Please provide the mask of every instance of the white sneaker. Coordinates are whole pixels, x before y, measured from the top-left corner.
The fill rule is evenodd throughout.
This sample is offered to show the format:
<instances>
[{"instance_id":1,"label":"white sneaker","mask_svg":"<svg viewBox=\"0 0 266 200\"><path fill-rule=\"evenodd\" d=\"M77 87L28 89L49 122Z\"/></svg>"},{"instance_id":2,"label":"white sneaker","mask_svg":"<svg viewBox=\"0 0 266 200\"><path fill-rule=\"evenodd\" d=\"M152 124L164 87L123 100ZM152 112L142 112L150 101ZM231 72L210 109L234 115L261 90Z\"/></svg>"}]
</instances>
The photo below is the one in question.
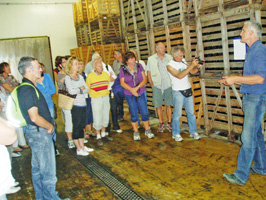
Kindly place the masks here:
<instances>
[{"instance_id":1,"label":"white sneaker","mask_svg":"<svg viewBox=\"0 0 266 200\"><path fill-rule=\"evenodd\" d=\"M101 132L101 136L102 138L106 136L106 132Z\"/></svg>"},{"instance_id":2,"label":"white sneaker","mask_svg":"<svg viewBox=\"0 0 266 200\"><path fill-rule=\"evenodd\" d=\"M21 153L19 152L12 152L11 156L14 158L16 157L20 157L21 155Z\"/></svg>"},{"instance_id":3,"label":"white sneaker","mask_svg":"<svg viewBox=\"0 0 266 200\"><path fill-rule=\"evenodd\" d=\"M82 148L79 152L77 149L77 155L82 156L88 156L89 154L89 153L85 151L84 152Z\"/></svg>"},{"instance_id":4,"label":"white sneaker","mask_svg":"<svg viewBox=\"0 0 266 200\"><path fill-rule=\"evenodd\" d=\"M117 130L115 130L115 132L120 133L124 132L120 129Z\"/></svg>"},{"instance_id":5,"label":"white sneaker","mask_svg":"<svg viewBox=\"0 0 266 200\"><path fill-rule=\"evenodd\" d=\"M19 185L19 182L15 181L13 187L15 187Z\"/></svg>"},{"instance_id":6,"label":"white sneaker","mask_svg":"<svg viewBox=\"0 0 266 200\"><path fill-rule=\"evenodd\" d=\"M178 134L178 135L171 137L174 139L176 140L174 141L182 142L180 141L184 141L183 140L182 136Z\"/></svg>"},{"instance_id":7,"label":"white sneaker","mask_svg":"<svg viewBox=\"0 0 266 200\"><path fill-rule=\"evenodd\" d=\"M145 136L146 136L150 139L154 138L154 134L152 133L150 129L149 129L145 131Z\"/></svg>"},{"instance_id":8,"label":"white sneaker","mask_svg":"<svg viewBox=\"0 0 266 200\"><path fill-rule=\"evenodd\" d=\"M93 152L94 150L94 149L84 146L84 150L87 152Z\"/></svg>"},{"instance_id":9,"label":"white sneaker","mask_svg":"<svg viewBox=\"0 0 266 200\"><path fill-rule=\"evenodd\" d=\"M75 148L75 146L73 140L68 140L68 148L70 149Z\"/></svg>"},{"instance_id":10,"label":"white sneaker","mask_svg":"<svg viewBox=\"0 0 266 200\"><path fill-rule=\"evenodd\" d=\"M201 137L197 134L199 133L195 133L192 135L189 136L192 137L196 140L199 140Z\"/></svg>"},{"instance_id":11,"label":"white sneaker","mask_svg":"<svg viewBox=\"0 0 266 200\"><path fill-rule=\"evenodd\" d=\"M20 188L22 187L17 186L19 187L15 187L14 186L10 187L6 193L7 194L12 194L17 192L22 189Z\"/></svg>"},{"instance_id":12,"label":"white sneaker","mask_svg":"<svg viewBox=\"0 0 266 200\"><path fill-rule=\"evenodd\" d=\"M139 132L134 132L133 137L134 140L136 141L141 140Z\"/></svg>"},{"instance_id":13,"label":"white sneaker","mask_svg":"<svg viewBox=\"0 0 266 200\"><path fill-rule=\"evenodd\" d=\"M84 139L84 143L88 143L88 141L85 137Z\"/></svg>"}]
</instances>

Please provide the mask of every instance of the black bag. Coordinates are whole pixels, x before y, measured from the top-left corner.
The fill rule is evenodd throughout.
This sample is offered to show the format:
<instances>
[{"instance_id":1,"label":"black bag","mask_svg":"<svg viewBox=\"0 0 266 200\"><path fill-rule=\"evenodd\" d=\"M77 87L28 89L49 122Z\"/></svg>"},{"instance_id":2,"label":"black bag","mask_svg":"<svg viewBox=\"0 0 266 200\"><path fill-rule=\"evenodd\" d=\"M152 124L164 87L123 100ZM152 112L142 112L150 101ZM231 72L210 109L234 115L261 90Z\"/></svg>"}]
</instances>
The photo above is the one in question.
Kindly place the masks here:
<instances>
[{"instance_id":1,"label":"black bag","mask_svg":"<svg viewBox=\"0 0 266 200\"><path fill-rule=\"evenodd\" d=\"M183 90L179 90L182 94L184 97L188 97L192 96L192 90L190 87L189 89Z\"/></svg>"}]
</instances>

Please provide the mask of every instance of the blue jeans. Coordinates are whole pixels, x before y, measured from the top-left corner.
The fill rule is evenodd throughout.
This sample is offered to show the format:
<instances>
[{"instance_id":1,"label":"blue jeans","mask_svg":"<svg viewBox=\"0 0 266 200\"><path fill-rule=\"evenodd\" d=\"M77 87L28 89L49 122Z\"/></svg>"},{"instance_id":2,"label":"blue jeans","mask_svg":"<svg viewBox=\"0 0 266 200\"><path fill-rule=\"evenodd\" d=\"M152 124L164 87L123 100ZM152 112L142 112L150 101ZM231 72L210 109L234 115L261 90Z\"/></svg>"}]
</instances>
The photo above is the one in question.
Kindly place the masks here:
<instances>
[{"instance_id":1,"label":"blue jeans","mask_svg":"<svg viewBox=\"0 0 266 200\"><path fill-rule=\"evenodd\" d=\"M260 174L266 175L266 167L265 148L264 137L262 131L261 122L266 111L266 94L262 95L248 94L243 94L243 103L244 121L243 130L241 136L242 145L238 156L238 160L237 169L235 172L235 176L239 179L244 183L246 182L249 176L249 171L253 161L254 163L253 170Z\"/></svg>"},{"instance_id":2,"label":"blue jeans","mask_svg":"<svg viewBox=\"0 0 266 200\"><path fill-rule=\"evenodd\" d=\"M141 115L142 121L148 121L149 119L148 111L147 106L147 101L145 99L145 95L144 93L139 96L140 97L136 97L133 95L125 95L125 97L129 106L129 109L131 117L131 122L135 123L136 122L137 122L139 118L138 117L138 111L139 111Z\"/></svg>"},{"instance_id":3,"label":"blue jeans","mask_svg":"<svg viewBox=\"0 0 266 200\"><path fill-rule=\"evenodd\" d=\"M49 110L52 118L54 119L55 114L54 105L53 103L52 105L48 105ZM56 147L56 133L54 129L54 132L52 134L55 147Z\"/></svg>"},{"instance_id":4,"label":"blue jeans","mask_svg":"<svg viewBox=\"0 0 266 200\"><path fill-rule=\"evenodd\" d=\"M175 135L180 135L180 127L179 120L182 115L182 109L183 105L184 105L187 116L188 123L189 129L190 134L193 135L198 132L197 131L196 122L196 118L194 114L194 107L193 96L189 97L184 97L181 92L172 90L173 97L173 101L174 109L172 121L172 128L173 137L177 136Z\"/></svg>"},{"instance_id":5,"label":"blue jeans","mask_svg":"<svg viewBox=\"0 0 266 200\"><path fill-rule=\"evenodd\" d=\"M31 149L32 153L31 166L32 164L32 178L35 194L36 200L61 200L56 193L56 184L57 180L56 175L56 171L55 152L52 138L52 134L49 134L46 129L39 127L39 132L36 126L33 126L28 124L25 128L27 141Z\"/></svg>"}]
</instances>

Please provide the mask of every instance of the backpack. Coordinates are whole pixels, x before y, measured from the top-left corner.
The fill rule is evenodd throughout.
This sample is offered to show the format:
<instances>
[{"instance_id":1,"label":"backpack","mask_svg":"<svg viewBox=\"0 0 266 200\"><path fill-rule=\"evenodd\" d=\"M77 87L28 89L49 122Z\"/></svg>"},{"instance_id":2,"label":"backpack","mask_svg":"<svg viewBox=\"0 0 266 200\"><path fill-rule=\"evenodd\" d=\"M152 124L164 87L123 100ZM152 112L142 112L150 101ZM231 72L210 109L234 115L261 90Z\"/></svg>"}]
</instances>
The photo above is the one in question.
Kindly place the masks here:
<instances>
[{"instance_id":1,"label":"backpack","mask_svg":"<svg viewBox=\"0 0 266 200\"><path fill-rule=\"evenodd\" d=\"M17 90L18 88L23 86L26 85L32 86L35 90L36 94L39 100L39 93L36 88L32 84L25 82L24 82L21 84L12 91L7 100L6 113L7 121L11 124L16 127L20 127L25 126L27 125L26 121L22 114L19 104L17 94Z\"/></svg>"},{"instance_id":2,"label":"backpack","mask_svg":"<svg viewBox=\"0 0 266 200\"><path fill-rule=\"evenodd\" d=\"M117 77L117 78L114 83L112 87L112 90L115 96L117 97L124 98L125 96L124 92L124 88L121 86L120 82L119 73ZM125 73L129 73L124 65L121 66L124 72ZM140 66L138 62L137 65L137 70L139 70Z\"/></svg>"},{"instance_id":3,"label":"backpack","mask_svg":"<svg viewBox=\"0 0 266 200\"><path fill-rule=\"evenodd\" d=\"M113 87L112 85L112 90L115 96L119 98L124 98L125 96L124 92L124 88L121 86L120 82L119 73L115 81L114 82Z\"/></svg>"}]
</instances>

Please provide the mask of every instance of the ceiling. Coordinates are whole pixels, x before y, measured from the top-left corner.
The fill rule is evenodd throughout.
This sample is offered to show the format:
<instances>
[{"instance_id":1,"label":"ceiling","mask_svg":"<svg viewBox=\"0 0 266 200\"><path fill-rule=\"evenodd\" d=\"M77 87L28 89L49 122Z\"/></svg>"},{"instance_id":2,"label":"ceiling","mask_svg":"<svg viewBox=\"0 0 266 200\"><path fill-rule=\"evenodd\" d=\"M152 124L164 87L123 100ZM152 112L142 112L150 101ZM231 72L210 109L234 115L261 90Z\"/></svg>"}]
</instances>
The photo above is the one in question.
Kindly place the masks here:
<instances>
[{"instance_id":1,"label":"ceiling","mask_svg":"<svg viewBox=\"0 0 266 200\"><path fill-rule=\"evenodd\" d=\"M63 4L74 3L78 1L76 0L0 0L0 4L47 4L45 3L50 4L48 3L55 4Z\"/></svg>"}]
</instances>

